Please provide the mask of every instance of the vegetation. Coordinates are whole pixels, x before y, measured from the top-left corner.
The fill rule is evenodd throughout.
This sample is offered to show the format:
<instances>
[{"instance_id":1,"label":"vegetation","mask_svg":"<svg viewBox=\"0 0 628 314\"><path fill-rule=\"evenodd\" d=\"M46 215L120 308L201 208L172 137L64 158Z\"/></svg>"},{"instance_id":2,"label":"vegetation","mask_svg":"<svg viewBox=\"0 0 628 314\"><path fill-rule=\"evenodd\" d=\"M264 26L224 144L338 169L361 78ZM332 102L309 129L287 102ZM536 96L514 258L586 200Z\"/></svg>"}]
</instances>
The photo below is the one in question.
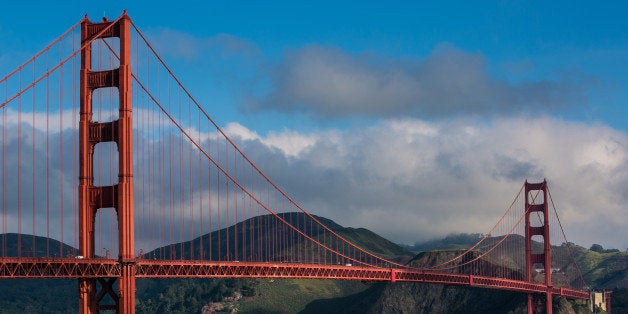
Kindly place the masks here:
<instances>
[{"instance_id":1,"label":"vegetation","mask_svg":"<svg viewBox=\"0 0 628 314\"><path fill-rule=\"evenodd\" d=\"M207 304L213 302L223 302L236 294L242 295L250 297L255 295L255 287L258 283L254 280L236 279L208 280L204 279L180 279L178 280L138 280L137 303L136 309L138 313L200 313Z\"/></svg>"},{"instance_id":2,"label":"vegetation","mask_svg":"<svg viewBox=\"0 0 628 314\"><path fill-rule=\"evenodd\" d=\"M437 312L460 313L520 313L524 311L526 297L519 293L484 289L408 283L368 283L356 281L324 280L216 279L202 279L152 280L144 279L137 282L137 313L154 313L177 312L192 313L207 312L228 313L234 311L246 313L321 313L325 312L344 313L392 313ZM77 280L63 280L33 279L29 280L2 280L0 287L0 313L29 312L64 313L77 311ZM454 234L441 239L416 244L409 249L422 252L415 256L405 248L398 246L370 231L362 228L345 228L325 218L317 217L322 222L347 239L372 252L386 258L414 264L431 263L448 258L458 250L469 247L480 238L481 234ZM613 289L612 301L613 313L628 312L628 253L595 245L589 249L571 244L571 248L586 281L594 289ZM164 247L148 253L144 256L197 255L191 249L198 249L198 238L193 241ZM27 241L35 241L35 247L70 255L77 250L53 240L30 236L21 236L25 247L33 247ZM587 305L556 298L554 306L557 313L588 313ZM6 256L16 256L17 234L0 235L6 238L9 246ZM302 221L304 217L299 214L284 214L284 219ZM567 244L554 248L556 253L567 249ZM46 256L45 252L36 249L35 256ZM482 267L495 267L488 260ZM508 241L518 242L523 240L514 237ZM227 254L216 250L213 255ZM209 241L210 235L204 235L204 241ZM238 230L247 230L238 225ZM218 237L212 236L213 241L217 241Z\"/></svg>"},{"instance_id":3,"label":"vegetation","mask_svg":"<svg viewBox=\"0 0 628 314\"><path fill-rule=\"evenodd\" d=\"M582 272L583 277L586 283L593 289L601 289L628 288L628 252L621 252L613 250L604 250L600 253L576 245L572 247L574 257Z\"/></svg>"},{"instance_id":4,"label":"vegetation","mask_svg":"<svg viewBox=\"0 0 628 314\"><path fill-rule=\"evenodd\" d=\"M515 292L436 285L404 283L378 283L372 285L369 289L354 295L326 300L318 300L309 304L303 313L446 313L506 313L510 312L523 313L523 308L525 296Z\"/></svg>"},{"instance_id":5,"label":"vegetation","mask_svg":"<svg viewBox=\"0 0 628 314\"><path fill-rule=\"evenodd\" d=\"M603 246L602 246L598 244L593 244L590 248L589 250L599 253L612 253L621 252L617 249L604 249Z\"/></svg>"},{"instance_id":6,"label":"vegetation","mask_svg":"<svg viewBox=\"0 0 628 314\"><path fill-rule=\"evenodd\" d=\"M305 280L301 279L281 280L259 280L258 293L254 298L241 303L240 311L246 313L295 313L303 311L310 303L318 300L351 295L358 293L368 288L370 285L365 283L353 281L327 280Z\"/></svg>"},{"instance_id":7,"label":"vegetation","mask_svg":"<svg viewBox=\"0 0 628 314\"><path fill-rule=\"evenodd\" d=\"M614 288L611 296L612 310L613 313L628 313L628 288Z\"/></svg>"},{"instance_id":8,"label":"vegetation","mask_svg":"<svg viewBox=\"0 0 628 314\"><path fill-rule=\"evenodd\" d=\"M78 285L76 280L62 279L2 279L0 282L0 313L72 313L77 311L78 307Z\"/></svg>"}]
</instances>

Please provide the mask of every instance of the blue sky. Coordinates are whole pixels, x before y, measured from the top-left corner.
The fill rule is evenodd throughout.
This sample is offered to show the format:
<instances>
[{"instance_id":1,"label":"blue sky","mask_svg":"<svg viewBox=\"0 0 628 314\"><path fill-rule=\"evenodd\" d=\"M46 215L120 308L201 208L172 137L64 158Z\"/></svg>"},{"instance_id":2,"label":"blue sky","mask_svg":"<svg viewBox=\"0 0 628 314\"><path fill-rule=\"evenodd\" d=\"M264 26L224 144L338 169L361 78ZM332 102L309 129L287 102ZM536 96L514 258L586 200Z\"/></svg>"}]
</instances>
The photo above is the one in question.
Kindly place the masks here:
<instances>
[{"instance_id":1,"label":"blue sky","mask_svg":"<svg viewBox=\"0 0 628 314\"><path fill-rule=\"evenodd\" d=\"M71 1L60 3L43 1L27 7L15 2L4 5L1 21L3 45L11 45L15 51L23 51L26 55L36 51L87 13L93 21L106 14L110 18L117 17L125 7L137 25L150 34L165 29L183 33L200 40L226 34L250 44L255 50L256 60L240 60L251 56L240 56L223 66L234 75L246 76L245 72L261 72L259 68L240 68L256 63L272 64L280 61L287 51L293 51L309 45L338 49L350 56L372 55L383 60L422 60L440 44L447 43L464 52L482 56L488 74L498 80L515 83L571 76L584 97L580 105L553 113L569 119L602 123L627 131L625 101L628 95L622 87L628 83L625 53L628 46L627 23L622 15L626 8L622 2L560 2L499 1L485 5L478 5L461 2L422 3L418 2L362 2L358 5L352 3L318 2L314 5L301 4L290 1L276 2L247 2L211 3L182 1L143 3L139 2ZM188 73L187 68L206 62L211 75L222 70L209 67L218 64L201 58L179 61L176 55L169 61L192 89L205 82L193 73ZM228 82L223 95L232 107L237 107L238 82ZM260 119L229 112L223 116L215 114L217 119L242 120L248 125ZM259 127L264 131L272 127L261 123ZM299 119L299 123L311 124L310 119ZM283 122L289 124L293 116Z\"/></svg>"},{"instance_id":2,"label":"blue sky","mask_svg":"<svg viewBox=\"0 0 628 314\"><path fill-rule=\"evenodd\" d=\"M457 231L482 232L484 226L467 227L468 215L438 224L422 223L421 217L444 218L461 211L472 196L452 197L448 204L436 199L421 199L426 208L412 208L417 194L429 198L425 177L439 176L434 184L459 196L481 184L488 188L475 196L486 199L497 193L515 193L523 180L549 178L564 199L565 220L572 230L586 230L591 236L576 235L575 241L587 246L594 242L625 249L628 245L626 209L628 174L628 90L628 19L624 18L628 5L620 1L495 1L479 5L464 1L351 2L319 1L313 3L254 1L209 2L169 1L42 1L25 5L17 1L4 4L0 17L0 72L5 73L50 42L87 13L93 21L105 15L113 20L126 8L132 19L147 35L188 88L206 107L214 119L242 141L258 141L270 150L287 158L285 169L296 163L307 165L310 178L324 172L343 177L367 173L384 160L394 159L406 172L372 173L384 186L349 185L347 195L373 193L399 194L398 202L363 204L347 198L327 203L307 192L317 188L318 195L332 195L330 188L306 186L297 182L308 179L293 173L270 173L313 213L327 215L345 225L365 226L394 240L409 243ZM378 156L377 151L392 142L380 136L392 129L399 137L411 140L397 143L395 156ZM392 212L408 223L393 229L385 217ZM336 156L343 167L320 164L319 155ZM504 199L485 204L503 209ZM399 185L414 189L412 193L399 192ZM336 153L360 146L357 153ZM622 229L620 236L608 230Z\"/></svg>"}]
</instances>

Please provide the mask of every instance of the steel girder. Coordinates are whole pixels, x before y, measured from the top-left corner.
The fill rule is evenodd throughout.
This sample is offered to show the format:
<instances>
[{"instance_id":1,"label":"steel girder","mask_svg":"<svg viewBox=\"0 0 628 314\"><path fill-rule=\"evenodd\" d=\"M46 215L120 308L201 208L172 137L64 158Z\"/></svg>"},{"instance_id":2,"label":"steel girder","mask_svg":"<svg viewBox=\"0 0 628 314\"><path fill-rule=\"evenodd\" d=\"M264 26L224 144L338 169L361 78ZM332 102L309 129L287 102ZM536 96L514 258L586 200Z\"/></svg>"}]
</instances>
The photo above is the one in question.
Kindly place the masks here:
<instances>
[{"instance_id":1,"label":"steel girder","mask_svg":"<svg viewBox=\"0 0 628 314\"><path fill-rule=\"evenodd\" d=\"M120 266L116 260L104 259L89 259L61 258L0 258L0 278L88 278L111 277L117 277L121 275L121 270Z\"/></svg>"},{"instance_id":2,"label":"steel girder","mask_svg":"<svg viewBox=\"0 0 628 314\"><path fill-rule=\"evenodd\" d=\"M134 265L136 278L290 278L377 281L395 281L468 286L490 288L528 293L549 293L573 299L589 299L589 292L545 285L541 283L537 283L499 278L459 274L442 273L413 269L398 269L352 266L285 263L268 263L197 261L176 260L172 261L137 259ZM89 278L120 277L122 268L118 260L110 259L42 258L0 258L0 278Z\"/></svg>"},{"instance_id":3,"label":"steel girder","mask_svg":"<svg viewBox=\"0 0 628 314\"><path fill-rule=\"evenodd\" d=\"M389 281L391 277L391 269L358 267L333 265L274 263L223 262L185 261L156 261L144 260L137 263L136 278L263 278L299 278L322 279L364 280L377 281Z\"/></svg>"}]
</instances>

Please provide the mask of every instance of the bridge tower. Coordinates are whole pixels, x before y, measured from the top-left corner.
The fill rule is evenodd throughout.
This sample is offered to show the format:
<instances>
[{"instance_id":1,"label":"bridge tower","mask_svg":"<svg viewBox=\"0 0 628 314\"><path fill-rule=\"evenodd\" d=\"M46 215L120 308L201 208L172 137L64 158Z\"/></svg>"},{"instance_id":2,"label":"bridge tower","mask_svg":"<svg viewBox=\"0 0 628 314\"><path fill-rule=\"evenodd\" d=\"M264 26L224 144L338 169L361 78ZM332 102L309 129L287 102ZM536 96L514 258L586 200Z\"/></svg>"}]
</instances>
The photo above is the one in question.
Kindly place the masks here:
<instances>
[{"instance_id":1,"label":"bridge tower","mask_svg":"<svg viewBox=\"0 0 628 314\"><path fill-rule=\"evenodd\" d=\"M529 283L533 281L534 270L533 265L542 263L545 274L545 284L548 288L546 294L546 313L552 314L552 295L550 288L552 284L551 279L551 262L550 233L548 203L547 183L545 179L542 183L531 183L525 182L525 233L526 279ZM533 236L541 236L543 241L543 248L542 252L538 252L534 251L532 246ZM539 226L531 226L531 216L533 213L542 214L542 220ZM528 294L527 305L528 313L532 314L534 309L534 294Z\"/></svg>"},{"instance_id":2,"label":"bridge tower","mask_svg":"<svg viewBox=\"0 0 628 314\"><path fill-rule=\"evenodd\" d=\"M133 313L135 309L135 290L134 227L132 153L132 107L130 55L130 19L124 11L122 16L114 22L110 22L105 19L100 23L91 23L86 15L81 24L81 43L83 44L95 38L119 38L119 69L92 71L92 46L87 44L81 52L80 89L79 160L79 253L87 260L95 257L95 245L94 241L95 219L98 210L104 208L115 208L117 216L120 277L110 278L79 278L79 313L93 313L103 310L114 310L119 313ZM105 142L116 142L118 151L119 171L117 184L106 186L94 186L94 151L96 144ZM95 90L106 87L117 87L119 95L119 116L117 120L106 122L93 122L92 117L92 96ZM105 296L109 297L116 304L100 304ZM114 292L113 285L118 280L118 293Z\"/></svg>"}]
</instances>

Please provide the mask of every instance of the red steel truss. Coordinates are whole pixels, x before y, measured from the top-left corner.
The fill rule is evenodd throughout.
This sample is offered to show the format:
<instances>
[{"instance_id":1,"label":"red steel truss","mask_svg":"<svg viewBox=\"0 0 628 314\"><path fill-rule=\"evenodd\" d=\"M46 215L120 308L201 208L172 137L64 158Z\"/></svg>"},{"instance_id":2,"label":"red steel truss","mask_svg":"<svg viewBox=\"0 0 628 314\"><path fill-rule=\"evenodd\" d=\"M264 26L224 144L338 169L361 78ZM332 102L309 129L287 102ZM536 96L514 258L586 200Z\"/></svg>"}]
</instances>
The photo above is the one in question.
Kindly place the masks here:
<instances>
[{"instance_id":1,"label":"red steel truss","mask_svg":"<svg viewBox=\"0 0 628 314\"><path fill-rule=\"evenodd\" d=\"M526 293L547 293L573 299L589 299L589 292L557 287L548 287L541 283L535 283L491 277L445 273L412 269L396 269L334 265L278 263L223 262L203 261L171 261L138 259L134 267L135 278L285 278L350 280L373 281L409 282L480 287L516 291ZM0 262L0 278L113 278L121 276L122 268L117 260L108 259L44 258L2 258Z\"/></svg>"},{"instance_id":2,"label":"red steel truss","mask_svg":"<svg viewBox=\"0 0 628 314\"><path fill-rule=\"evenodd\" d=\"M104 277L118 277L121 273L119 264L116 260L94 259L58 258L2 258L0 261L0 278L88 278L92 279Z\"/></svg>"}]
</instances>

